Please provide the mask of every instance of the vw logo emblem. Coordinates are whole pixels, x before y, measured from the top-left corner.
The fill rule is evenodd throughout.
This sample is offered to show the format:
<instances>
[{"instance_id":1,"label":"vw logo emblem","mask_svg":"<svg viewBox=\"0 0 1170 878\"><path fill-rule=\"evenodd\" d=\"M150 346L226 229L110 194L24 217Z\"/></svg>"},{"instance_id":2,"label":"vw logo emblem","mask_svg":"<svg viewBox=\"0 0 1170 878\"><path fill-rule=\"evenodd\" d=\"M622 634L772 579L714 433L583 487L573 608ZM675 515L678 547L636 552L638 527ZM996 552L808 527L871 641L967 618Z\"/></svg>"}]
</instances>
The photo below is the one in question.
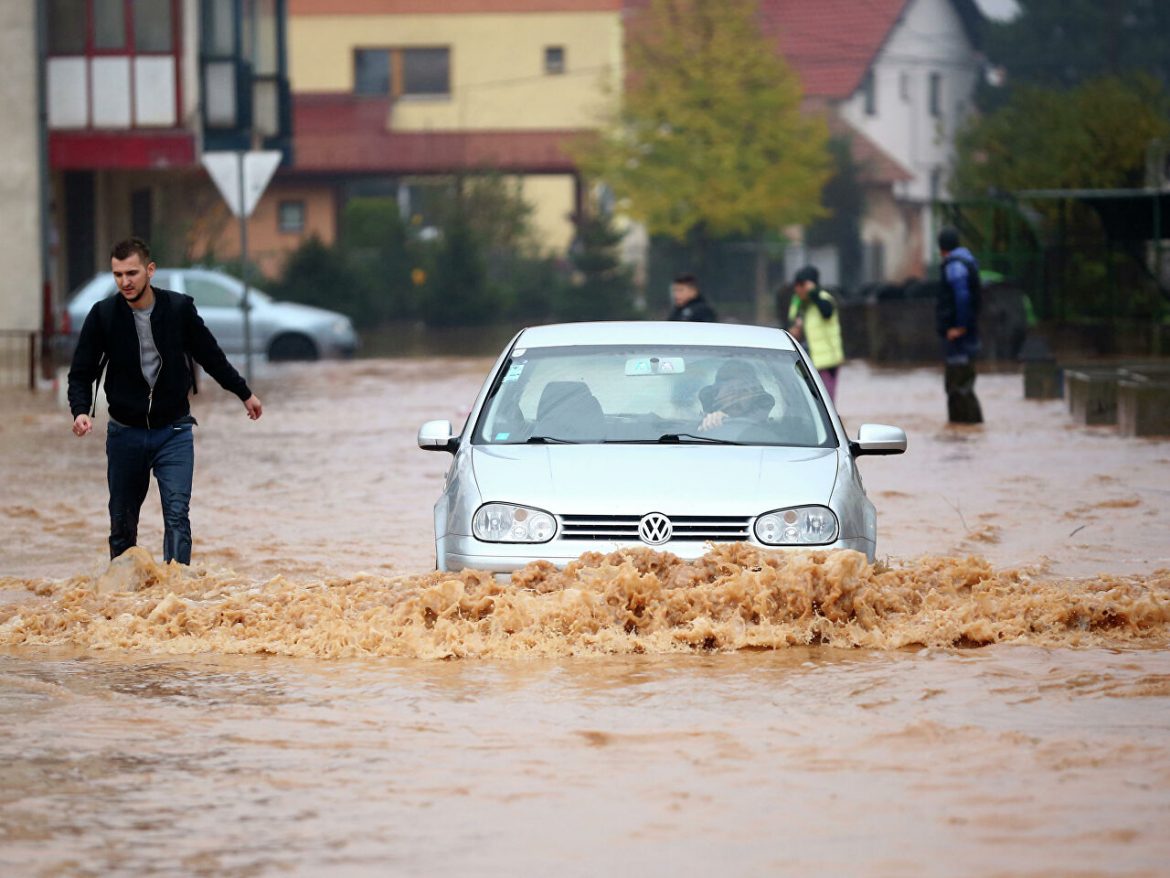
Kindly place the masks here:
<instances>
[{"instance_id":1,"label":"vw logo emblem","mask_svg":"<svg viewBox=\"0 0 1170 878\"><path fill-rule=\"evenodd\" d=\"M654 512L641 517L639 524L639 536L642 541L651 545L660 545L669 541L672 537L673 527L669 518L662 513Z\"/></svg>"}]
</instances>

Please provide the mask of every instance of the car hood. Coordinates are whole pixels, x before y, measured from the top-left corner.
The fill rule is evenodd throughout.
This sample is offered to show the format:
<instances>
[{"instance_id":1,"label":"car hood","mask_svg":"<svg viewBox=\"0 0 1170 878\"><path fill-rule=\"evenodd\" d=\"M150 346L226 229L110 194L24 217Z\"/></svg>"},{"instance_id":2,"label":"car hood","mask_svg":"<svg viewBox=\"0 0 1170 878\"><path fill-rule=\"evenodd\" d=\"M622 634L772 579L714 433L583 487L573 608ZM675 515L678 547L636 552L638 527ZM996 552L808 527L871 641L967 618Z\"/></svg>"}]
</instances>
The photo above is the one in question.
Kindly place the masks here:
<instances>
[{"instance_id":1,"label":"car hood","mask_svg":"<svg viewBox=\"0 0 1170 878\"><path fill-rule=\"evenodd\" d=\"M558 514L599 514L640 515L656 510L667 514L754 515L776 508L812 503L828 504L837 477L838 449L680 444L676 445L628 445L474 446L471 452L473 469L482 500L528 504Z\"/></svg>"}]
</instances>

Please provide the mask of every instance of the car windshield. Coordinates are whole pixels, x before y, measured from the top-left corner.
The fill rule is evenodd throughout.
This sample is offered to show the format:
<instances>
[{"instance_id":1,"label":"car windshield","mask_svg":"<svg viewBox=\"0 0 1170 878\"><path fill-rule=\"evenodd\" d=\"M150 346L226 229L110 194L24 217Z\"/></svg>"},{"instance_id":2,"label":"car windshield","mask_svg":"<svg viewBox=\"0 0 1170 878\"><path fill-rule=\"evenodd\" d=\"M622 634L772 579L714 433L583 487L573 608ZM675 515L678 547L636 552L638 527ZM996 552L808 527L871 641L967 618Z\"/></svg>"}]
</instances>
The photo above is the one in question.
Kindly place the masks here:
<instances>
[{"instance_id":1,"label":"car windshield","mask_svg":"<svg viewBox=\"0 0 1170 878\"><path fill-rule=\"evenodd\" d=\"M834 447L838 444L827 413L806 366L796 352L767 349L669 345L649 346L616 345L515 349L496 375L471 437L474 444L505 445L532 443L692 443Z\"/></svg>"}]
</instances>

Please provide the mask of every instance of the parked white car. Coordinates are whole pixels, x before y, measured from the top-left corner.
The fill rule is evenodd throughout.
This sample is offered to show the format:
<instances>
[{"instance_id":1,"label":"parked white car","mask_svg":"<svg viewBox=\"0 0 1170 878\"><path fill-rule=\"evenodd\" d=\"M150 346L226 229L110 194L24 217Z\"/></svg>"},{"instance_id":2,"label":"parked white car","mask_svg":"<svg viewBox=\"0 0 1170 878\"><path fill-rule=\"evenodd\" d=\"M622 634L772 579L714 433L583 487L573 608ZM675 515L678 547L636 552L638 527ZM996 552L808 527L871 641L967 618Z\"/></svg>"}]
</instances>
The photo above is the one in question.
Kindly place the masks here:
<instances>
[{"instance_id":1,"label":"parked white car","mask_svg":"<svg viewBox=\"0 0 1170 878\"><path fill-rule=\"evenodd\" d=\"M350 356L357 349L358 339L350 318L340 313L302 304L275 301L264 292L250 286L249 293L251 345L254 353L265 355L270 361L301 360ZM157 268L152 280L152 286L187 294L193 298L200 315L227 355L244 354L244 318L240 303L244 292L241 280L216 270L203 268ZM116 292L116 284L110 271L97 275L80 289L66 306L61 329L62 357L70 357L87 314L96 302Z\"/></svg>"},{"instance_id":2,"label":"parked white car","mask_svg":"<svg viewBox=\"0 0 1170 878\"><path fill-rule=\"evenodd\" d=\"M426 422L417 433L421 449L450 452L454 458L434 511L436 559L439 570L481 569L506 574L540 558L562 567L585 552L649 545L689 559L703 555L709 542L745 541L765 547L853 549L875 559L876 513L862 486L857 457L903 453L907 435L897 427L865 423L850 440L806 352L783 329L714 323L614 322L539 326L522 330L506 347L486 379L460 434L446 420Z\"/></svg>"}]
</instances>

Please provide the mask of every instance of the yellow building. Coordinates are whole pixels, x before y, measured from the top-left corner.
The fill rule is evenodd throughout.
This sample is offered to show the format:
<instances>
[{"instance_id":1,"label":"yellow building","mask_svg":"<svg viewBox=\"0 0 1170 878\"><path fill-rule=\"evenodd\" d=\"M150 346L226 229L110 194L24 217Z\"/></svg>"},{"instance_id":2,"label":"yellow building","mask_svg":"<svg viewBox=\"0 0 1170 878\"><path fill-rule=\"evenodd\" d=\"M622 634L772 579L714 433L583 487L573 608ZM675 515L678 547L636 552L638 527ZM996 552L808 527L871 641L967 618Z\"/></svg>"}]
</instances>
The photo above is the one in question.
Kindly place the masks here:
<instances>
[{"instance_id":1,"label":"yellow building","mask_svg":"<svg viewBox=\"0 0 1170 878\"><path fill-rule=\"evenodd\" d=\"M419 188L464 172L491 171L520 179L524 199L534 208L532 220L539 244L548 252L564 252L574 236L572 218L582 199L580 176L565 149L567 141L597 128L605 108L606 90L619 87L622 76L622 0L290 0L287 38L290 88L293 93L293 164L281 170L261 201L250 226L251 254L271 273L283 255L313 233L328 243L336 236L337 218L347 194L364 185L395 194L406 211ZM230 247L229 231L220 252Z\"/></svg>"}]
</instances>

